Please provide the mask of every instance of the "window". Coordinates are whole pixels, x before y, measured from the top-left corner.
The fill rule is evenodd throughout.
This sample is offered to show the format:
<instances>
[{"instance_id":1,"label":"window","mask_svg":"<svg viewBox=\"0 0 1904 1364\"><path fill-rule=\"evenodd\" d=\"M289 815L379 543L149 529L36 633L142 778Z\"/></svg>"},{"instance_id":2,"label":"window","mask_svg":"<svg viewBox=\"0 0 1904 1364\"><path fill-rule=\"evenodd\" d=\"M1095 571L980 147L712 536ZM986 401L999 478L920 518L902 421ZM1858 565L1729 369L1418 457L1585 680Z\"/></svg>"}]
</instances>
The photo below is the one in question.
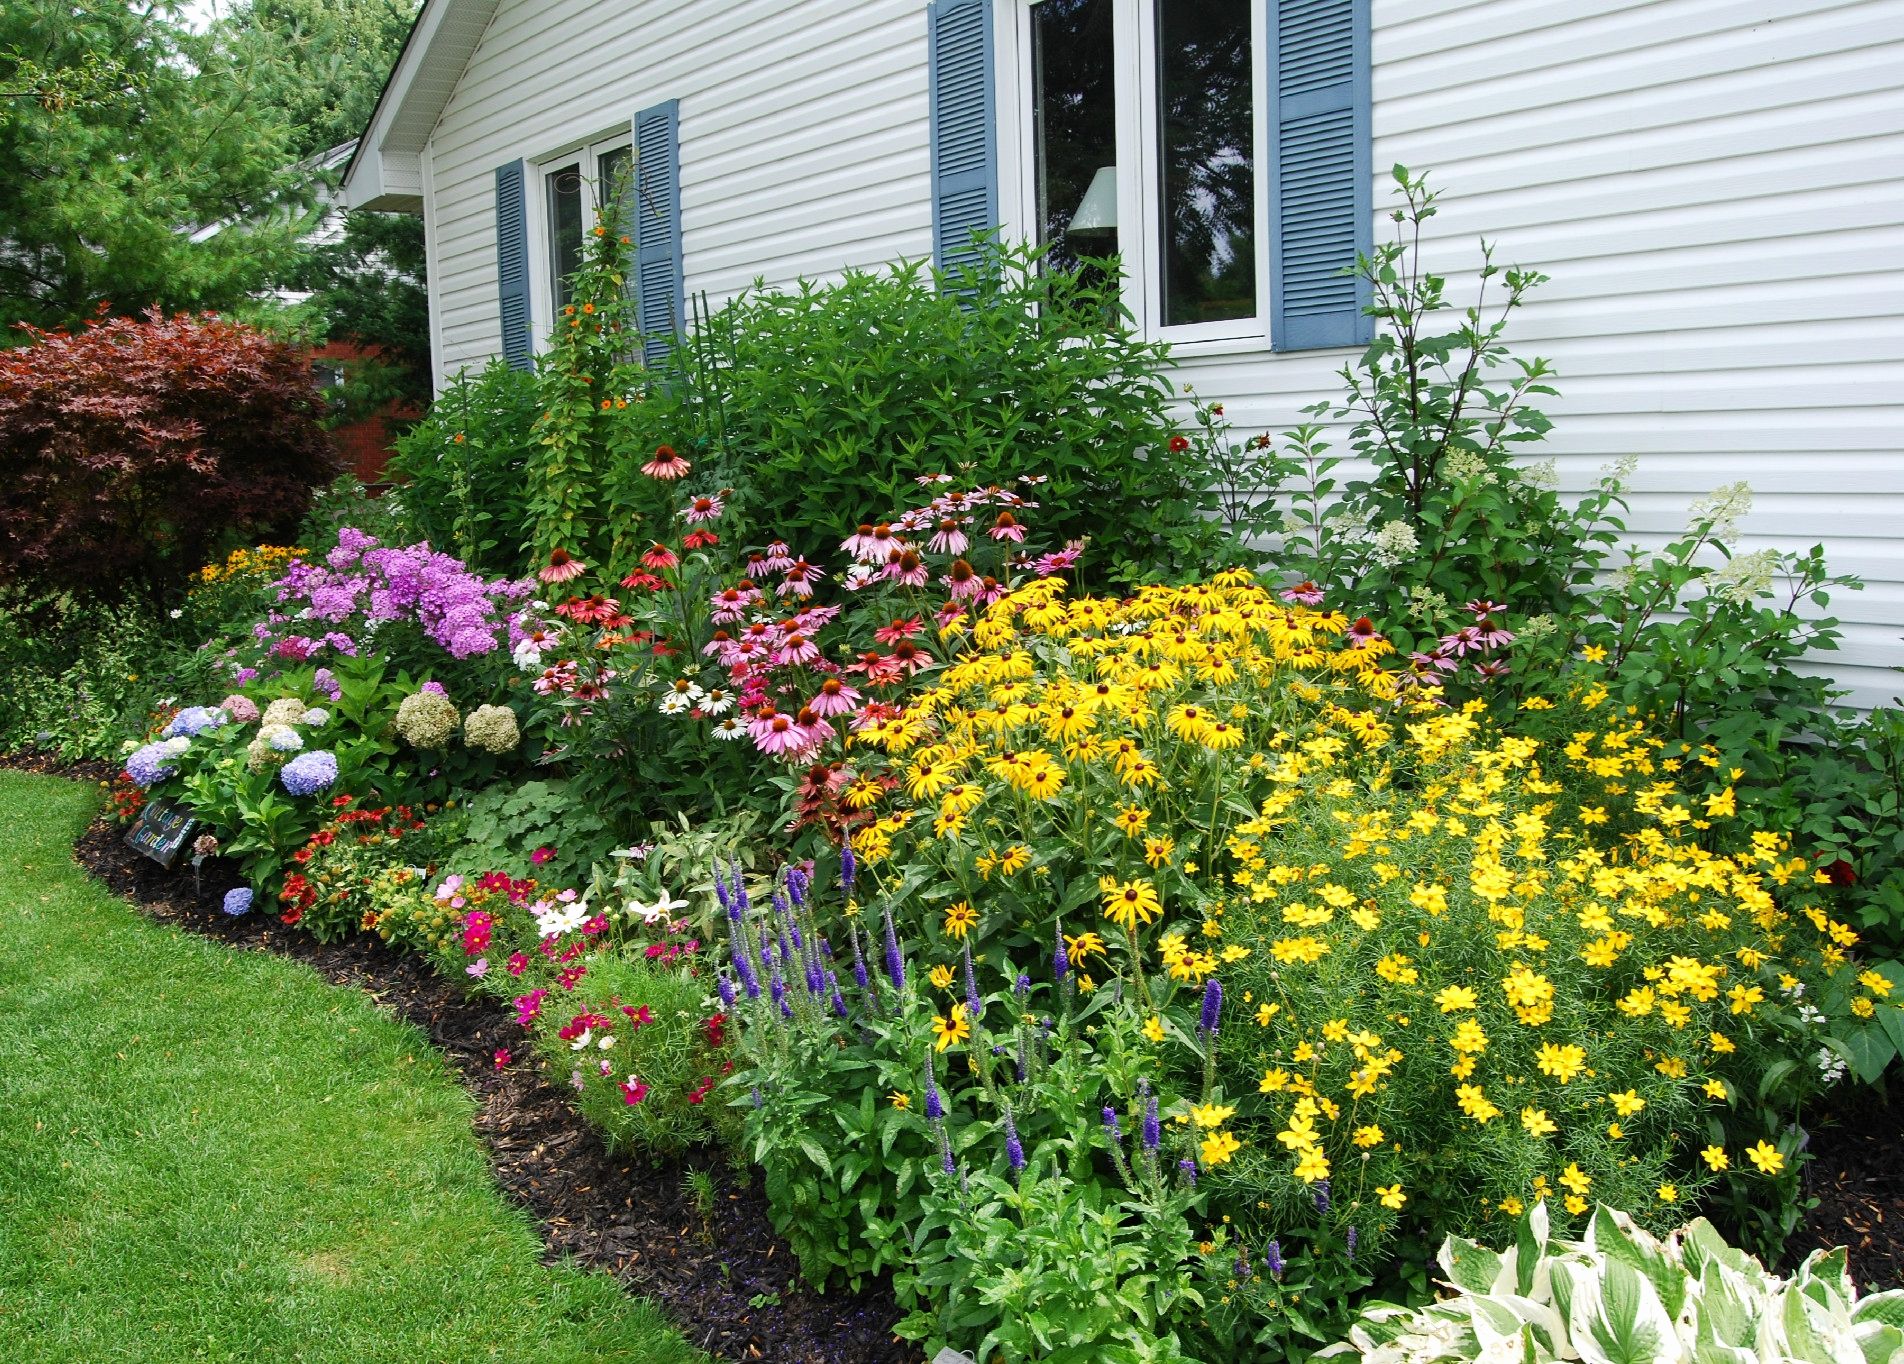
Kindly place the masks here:
<instances>
[{"instance_id":1,"label":"window","mask_svg":"<svg viewBox=\"0 0 1904 1364\"><path fill-rule=\"evenodd\" d=\"M1053 261L1068 265L1082 256L1121 255L1127 306L1146 332L1181 340L1264 337L1267 313L1266 204L1261 166L1264 138L1261 0L1023 0L1014 40L1023 79L1018 146L1030 166L1020 190L1026 233L1049 247Z\"/></svg>"},{"instance_id":2,"label":"window","mask_svg":"<svg viewBox=\"0 0 1904 1364\"><path fill-rule=\"evenodd\" d=\"M626 190L633 159L630 144L626 137L590 144L545 163L541 171L544 190L544 240L546 247L548 293L553 305L538 332L546 333L555 315L572 300L572 277L582 264L585 236L594 223L600 206L613 202Z\"/></svg>"}]
</instances>

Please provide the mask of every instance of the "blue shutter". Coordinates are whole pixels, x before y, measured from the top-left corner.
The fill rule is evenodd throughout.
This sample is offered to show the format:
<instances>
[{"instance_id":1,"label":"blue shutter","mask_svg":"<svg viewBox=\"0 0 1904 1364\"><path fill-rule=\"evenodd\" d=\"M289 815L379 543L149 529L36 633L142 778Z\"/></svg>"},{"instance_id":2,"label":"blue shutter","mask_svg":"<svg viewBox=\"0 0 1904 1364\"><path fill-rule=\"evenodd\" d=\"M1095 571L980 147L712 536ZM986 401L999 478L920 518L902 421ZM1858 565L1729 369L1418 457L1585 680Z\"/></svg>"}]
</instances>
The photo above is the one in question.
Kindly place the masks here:
<instances>
[{"instance_id":1,"label":"blue shutter","mask_svg":"<svg viewBox=\"0 0 1904 1364\"><path fill-rule=\"evenodd\" d=\"M678 100L671 100L638 112L634 117L635 267L636 322L642 336L643 357L651 366L665 359L671 342L683 328L684 284L679 187Z\"/></svg>"},{"instance_id":2,"label":"blue shutter","mask_svg":"<svg viewBox=\"0 0 1904 1364\"><path fill-rule=\"evenodd\" d=\"M1373 320L1363 312L1371 294L1366 283L1342 272L1371 249L1373 228L1369 0L1267 0L1271 43L1269 189L1273 232L1271 342L1276 351L1355 345L1373 339Z\"/></svg>"},{"instance_id":3,"label":"blue shutter","mask_svg":"<svg viewBox=\"0 0 1904 1364\"><path fill-rule=\"evenodd\" d=\"M498 297L502 356L509 366L528 370L532 364L533 342L530 304L524 162L517 160L496 168L495 206L497 230Z\"/></svg>"},{"instance_id":4,"label":"blue shutter","mask_svg":"<svg viewBox=\"0 0 1904 1364\"><path fill-rule=\"evenodd\" d=\"M928 6L930 133L934 260L942 269L954 269L978 258L972 233L995 230L998 225L998 188L992 0L936 0Z\"/></svg>"}]
</instances>

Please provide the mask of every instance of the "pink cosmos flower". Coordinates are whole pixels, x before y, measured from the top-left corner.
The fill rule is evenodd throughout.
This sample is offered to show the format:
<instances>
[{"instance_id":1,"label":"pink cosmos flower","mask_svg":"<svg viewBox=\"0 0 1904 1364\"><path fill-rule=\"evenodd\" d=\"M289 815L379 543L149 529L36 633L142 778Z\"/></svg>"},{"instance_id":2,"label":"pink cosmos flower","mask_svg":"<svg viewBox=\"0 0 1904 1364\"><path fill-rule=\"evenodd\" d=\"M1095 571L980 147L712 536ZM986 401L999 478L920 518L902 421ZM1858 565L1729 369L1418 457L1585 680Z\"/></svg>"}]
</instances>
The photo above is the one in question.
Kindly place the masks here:
<instances>
[{"instance_id":1,"label":"pink cosmos flower","mask_svg":"<svg viewBox=\"0 0 1904 1364\"><path fill-rule=\"evenodd\" d=\"M586 565L563 548L557 547L551 551L549 562L538 573L538 577L545 583L558 584L570 581L582 575L586 570Z\"/></svg>"},{"instance_id":2,"label":"pink cosmos flower","mask_svg":"<svg viewBox=\"0 0 1904 1364\"><path fill-rule=\"evenodd\" d=\"M506 963L506 968L511 977L520 977L529 965L529 960L520 950L511 954Z\"/></svg>"},{"instance_id":3,"label":"pink cosmos flower","mask_svg":"<svg viewBox=\"0 0 1904 1364\"><path fill-rule=\"evenodd\" d=\"M642 466L642 471L645 475L664 481L678 480L690 472L692 466L689 461L677 453L670 445L659 445L656 450L654 458Z\"/></svg>"},{"instance_id":4,"label":"pink cosmos flower","mask_svg":"<svg viewBox=\"0 0 1904 1364\"><path fill-rule=\"evenodd\" d=\"M834 717L850 714L857 709L862 699L861 693L836 677L825 679L815 696L809 701L808 706L816 715Z\"/></svg>"},{"instance_id":5,"label":"pink cosmos flower","mask_svg":"<svg viewBox=\"0 0 1904 1364\"><path fill-rule=\"evenodd\" d=\"M494 1064L496 1069L500 1070L507 1067L511 1063L512 1055L509 1049L505 1047L496 1049L493 1055Z\"/></svg>"},{"instance_id":6,"label":"pink cosmos flower","mask_svg":"<svg viewBox=\"0 0 1904 1364\"><path fill-rule=\"evenodd\" d=\"M488 959L484 957L478 959L465 968L468 975L479 979L484 977L488 973L489 967Z\"/></svg>"},{"instance_id":7,"label":"pink cosmos flower","mask_svg":"<svg viewBox=\"0 0 1904 1364\"><path fill-rule=\"evenodd\" d=\"M640 1103L645 1099L650 1087L636 1076L631 1074L626 1081L619 1086L625 1104L630 1107Z\"/></svg>"},{"instance_id":8,"label":"pink cosmos flower","mask_svg":"<svg viewBox=\"0 0 1904 1364\"><path fill-rule=\"evenodd\" d=\"M556 853L556 849L551 846L541 846L534 850L530 857L532 864L538 866L544 865L552 860Z\"/></svg>"}]
</instances>

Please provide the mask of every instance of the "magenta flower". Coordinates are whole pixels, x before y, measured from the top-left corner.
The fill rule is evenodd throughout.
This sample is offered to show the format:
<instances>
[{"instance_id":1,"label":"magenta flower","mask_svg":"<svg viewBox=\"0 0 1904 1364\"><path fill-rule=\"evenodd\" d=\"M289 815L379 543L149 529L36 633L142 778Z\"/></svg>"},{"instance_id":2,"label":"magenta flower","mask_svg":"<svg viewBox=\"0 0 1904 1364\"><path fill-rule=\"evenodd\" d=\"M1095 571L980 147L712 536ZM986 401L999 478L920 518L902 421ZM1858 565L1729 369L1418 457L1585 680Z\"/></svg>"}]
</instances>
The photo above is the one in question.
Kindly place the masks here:
<instances>
[{"instance_id":1,"label":"magenta flower","mask_svg":"<svg viewBox=\"0 0 1904 1364\"><path fill-rule=\"evenodd\" d=\"M544 865L554 858L556 850L552 847L548 846L540 846L531 853L530 859L533 865L539 866Z\"/></svg>"},{"instance_id":2,"label":"magenta flower","mask_svg":"<svg viewBox=\"0 0 1904 1364\"><path fill-rule=\"evenodd\" d=\"M494 1050L493 1057L495 1068L499 1070L507 1067L512 1062L512 1055L510 1050L505 1047Z\"/></svg>"},{"instance_id":3,"label":"magenta flower","mask_svg":"<svg viewBox=\"0 0 1904 1364\"><path fill-rule=\"evenodd\" d=\"M690 524L702 523L718 519L724 513L724 502L722 494L695 497L682 512L682 517Z\"/></svg>"},{"instance_id":4,"label":"magenta flower","mask_svg":"<svg viewBox=\"0 0 1904 1364\"><path fill-rule=\"evenodd\" d=\"M657 572L678 567L679 559L667 545L657 541L652 542L648 550L643 553L642 561L645 566Z\"/></svg>"},{"instance_id":5,"label":"magenta flower","mask_svg":"<svg viewBox=\"0 0 1904 1364\"><path fill-rule=\"evenodd\" d=\"M649 1090L649 1086L635 1075L631 1075L619 1087L625 1105L632 1106L639 1104L644 1100Z\"/></svg>"}]
</instances>

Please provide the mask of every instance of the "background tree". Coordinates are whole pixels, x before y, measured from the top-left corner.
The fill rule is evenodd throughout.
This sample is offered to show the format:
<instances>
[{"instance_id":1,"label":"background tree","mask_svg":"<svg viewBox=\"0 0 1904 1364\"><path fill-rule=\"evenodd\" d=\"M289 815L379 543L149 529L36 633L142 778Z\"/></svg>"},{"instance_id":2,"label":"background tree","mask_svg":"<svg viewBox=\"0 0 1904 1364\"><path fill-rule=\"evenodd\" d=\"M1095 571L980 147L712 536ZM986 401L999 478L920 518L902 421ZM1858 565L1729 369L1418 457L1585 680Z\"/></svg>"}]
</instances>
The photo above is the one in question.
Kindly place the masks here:
<instances>
[{"instance_id":1,"label":"background tree","mask_svg":"<svg viewBox=\"0 0 1904 1364\"><path fill-rule=\"evenodd\" d=\"M0 196L0 344L17 344L16 323L73 326L107 300L115 313L225 308L258 292L300 254L308 196L287 121L256 101L250 80L210 34L195 34L181 22L174 0L90 4L61 0L8 0L0 16ZM215 224L223 229L209 235L194 230Z\"/></svg>"},{"instance_id":2,"label":"background tree","mask_svg":"<svg viewBox=\"0 0 1904 1364\"><path fill-rule=\"evenodd\" d=\"M410 29L418 7L415 0L242 0L212 28L213 36L229 60L247 72L253 100L287 125L293 156L310 158L361 135Z\"/></svg>"}]
</instances>

